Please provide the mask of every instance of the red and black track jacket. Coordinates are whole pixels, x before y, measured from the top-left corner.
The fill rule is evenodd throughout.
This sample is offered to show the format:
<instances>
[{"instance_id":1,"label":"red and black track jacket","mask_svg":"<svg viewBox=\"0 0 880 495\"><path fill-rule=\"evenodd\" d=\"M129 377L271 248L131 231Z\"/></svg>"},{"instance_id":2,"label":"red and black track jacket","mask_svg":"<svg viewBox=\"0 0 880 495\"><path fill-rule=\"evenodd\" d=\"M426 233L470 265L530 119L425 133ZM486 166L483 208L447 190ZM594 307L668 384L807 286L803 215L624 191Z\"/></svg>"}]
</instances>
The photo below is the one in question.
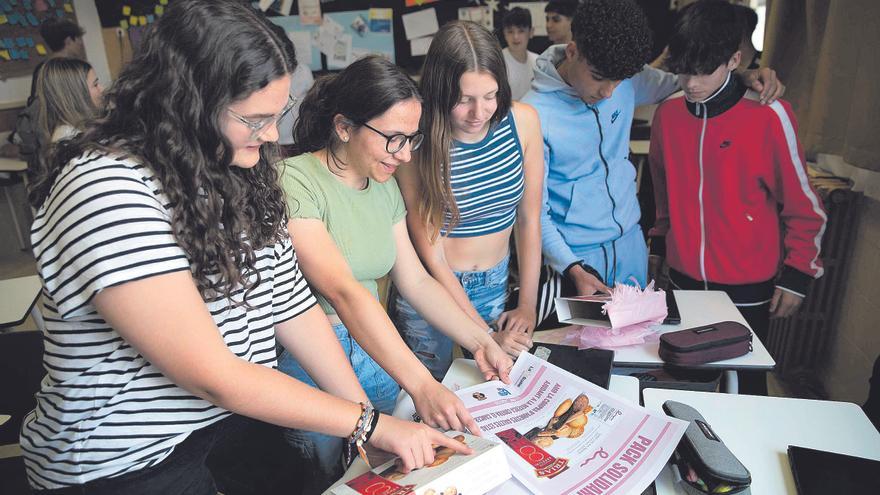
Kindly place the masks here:
<instances>
[{"instance_id":1,"label":"red and black track jacket","mask_svg":"<svg viewBox=\"0 0 880 495\"><path fill-rule=\"evenodd\" d=\"M737 78L730 76L724 86L705 102L693 103L681 97L664 102L657 110L652 127L650 158L655 193L657 220L650 232L653 254L665 255L671 268L693 279L721 284L742 285L766 282L775 278L783 265L777 286L801 295L806 293L811 279L820 277L824 271L819 257L822 236L825 230L826 216L818 196L809 184L801 147L796 136L797 126L789 104L781 100L765 106L749 97Z\"/></svg>"}]
</instances>

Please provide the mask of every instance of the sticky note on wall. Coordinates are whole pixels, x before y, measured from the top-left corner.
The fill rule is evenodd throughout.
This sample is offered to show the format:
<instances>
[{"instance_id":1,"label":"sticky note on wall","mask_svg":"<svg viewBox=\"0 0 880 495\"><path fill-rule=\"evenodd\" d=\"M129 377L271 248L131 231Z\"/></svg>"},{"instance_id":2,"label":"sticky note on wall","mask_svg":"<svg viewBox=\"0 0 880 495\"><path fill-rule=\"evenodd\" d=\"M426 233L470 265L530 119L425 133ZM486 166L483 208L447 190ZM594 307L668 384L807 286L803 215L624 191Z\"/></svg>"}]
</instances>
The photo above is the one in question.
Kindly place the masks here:
<instances>
[{"instance_id":1,"label":"sticky note on wall","mask_svg":"<svg viewBox=\"0 0 880 495\"><path fill-rule=\"evenodd\" d=\"M73 9L72 4L68 3L65 3L64 6L64 11L68 13L73 13Z\"/></svg>"},{"instance_id":2,"label":"sticky note on wall","mask_svg":"<svg viewBox=\"0 0 880 495\"><path fill-rule=\"evenodd\" d=\"M155 14L158 16L162 16L164 13L164 6L160 5L156 5L154 9Z\"/></svg>"},{"instance_id":3,"label":"sticky note on wall","mask_svg":"<svg viewBox=\"0 0 880 495\"><path fill-rule=\"evenodd\" d=\"M122 7L122 15L126 16L130 16L131 14L131 7L126 5Z\"/></svg>"},{"instance_id":4,"label":"sticky note on wall","mask_svg":"<svg viewBox=\"0 0 880 495\"><path fill-rule=\"evenodd\" d=\"M35 48L36 48L37 53L40 55L46 55L47 53L47 51L44 45L42 44L37 44Z\"/></svg>"}]
</instances>

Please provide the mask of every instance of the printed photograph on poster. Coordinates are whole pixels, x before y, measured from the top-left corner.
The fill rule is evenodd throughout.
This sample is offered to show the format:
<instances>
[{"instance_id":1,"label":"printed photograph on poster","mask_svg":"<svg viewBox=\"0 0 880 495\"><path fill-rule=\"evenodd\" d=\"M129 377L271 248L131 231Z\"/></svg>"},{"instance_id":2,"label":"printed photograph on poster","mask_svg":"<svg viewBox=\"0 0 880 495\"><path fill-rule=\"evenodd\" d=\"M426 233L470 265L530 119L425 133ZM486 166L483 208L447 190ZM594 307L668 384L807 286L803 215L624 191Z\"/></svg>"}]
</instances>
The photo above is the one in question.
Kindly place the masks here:
<instances>
[{"instance_id":1,"label":"printed photograph on poster","mask_svg":"<svg viewBox=\"0 0 880 495\"><path fill-rule=\"evenodd\" d=\"M298 9L300 21L303 25L321 25L322 21L322 16L320 4L320 0L298 0Z\"/></svg>"},{"instance_id":2,"label":"printed photograph on poster","mask_svg":"<svg viewBox=\"0 0 880 495\"><path fill-rule=\"evenodd\" d=\"M366 35L368 31L368 25L362 16L358 15L351 24L351 27L358 36L362 37Z\"/></svg>"},{"instance_id":3,"label":"printed photograph on poster","mask_svg":"<svg viewBox=\"0 0 880 495\"><path fill-rule=\"evenodd\" d=\"M390 33L393 16L393 9L387 8L372 8L368 10L369 30L373 33Z\"/></svg>"},{"instance_id":4,"label":"printed photograph on poster","mask_svg":"<svg viewBox=\"0 0 880 495\"><path fill-rule=\"evenodd\" d=\"M438 31L439 27L435 9L432 8L422 10L405 14L402 17L406 39L411 40L432 35Z\"/></svg>"},{"instance_id":5,"label":"printed photograph on poster","mask_svg":"<svg viewBox=\"0 0 880 495\"><path fill-rule=\"evenodd\" d=\"M511 9L517 7L523 8L530 11L532 23L534 31L534 36L547 36L546 23L546 19L544 10L548 2L510 2L507 9Z\"/></svg>"},{"instance_id":6,"label":"printed photograph on poster","mask_svg":"<svg viewBox=\"0 0 880 495\"><path fill-rule=\"evenodd\" d=\"M458 16L459 20L468 20L480 24L487 29L491 31L494 29L494 24L492 12L489 6L479 6L477 7L466 7L458 9Z\"/></svg>"}]
</instances>

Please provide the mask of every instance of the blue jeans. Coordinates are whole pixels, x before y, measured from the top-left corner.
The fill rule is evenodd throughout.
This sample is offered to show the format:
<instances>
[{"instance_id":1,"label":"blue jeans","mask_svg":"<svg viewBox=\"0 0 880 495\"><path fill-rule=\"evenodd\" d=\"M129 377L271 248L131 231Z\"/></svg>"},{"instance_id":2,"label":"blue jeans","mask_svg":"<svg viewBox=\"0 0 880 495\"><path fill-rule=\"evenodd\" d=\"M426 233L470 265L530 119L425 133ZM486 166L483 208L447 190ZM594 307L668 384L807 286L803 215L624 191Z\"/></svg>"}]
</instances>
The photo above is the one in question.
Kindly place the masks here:
<instances>
[{"instance_id":1,"label":"blue jeans","mask_svg":"<svg viewBox=\"0 0 880 495\"><path fill-rule=\"evenodd\" d=\"M393 321L407 344L437 380L442 380L452 362L453 343L449 337L429 325L400 294L396 294L394 302L395 311ZM504 309L507 298L507 288L509 255L495 266L485 271L454 272L471 302L481 317L487 322L492 323L500 316Z\"/></svg>"},{"instance_id":2,"label":"blue jeans","mask_svg":"<svg viewBox=\"0 0 880 495\"><path fill-rule=\"evenodd\" d=\"M284 434L287 441L301 458L303 472L308 473L309 477L303 484L302 494L321 493L340 477L344 471L342 457L345 439L314 432L295 429L287 429ZM333 329L350 362L361 385L375 408L383 413L390 414L393 410L400 387L360 346L350 335L342 323L333 325ZM279 357L277 369L313 387L318 388L316 384L295 359L285 350Z\"/></svg>"}]
</instances>

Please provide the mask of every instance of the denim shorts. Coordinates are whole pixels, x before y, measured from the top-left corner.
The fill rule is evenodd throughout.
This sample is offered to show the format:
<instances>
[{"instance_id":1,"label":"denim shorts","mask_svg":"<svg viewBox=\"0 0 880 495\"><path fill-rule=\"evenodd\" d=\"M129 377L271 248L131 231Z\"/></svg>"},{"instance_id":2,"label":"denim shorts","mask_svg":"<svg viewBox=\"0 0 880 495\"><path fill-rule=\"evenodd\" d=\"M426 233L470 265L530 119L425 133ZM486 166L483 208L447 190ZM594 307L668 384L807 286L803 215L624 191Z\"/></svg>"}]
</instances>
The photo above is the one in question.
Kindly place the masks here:
<instances>
[{"instance_id":1,"label":"denim shorts","mask_svg":"<svg viewBox=\"0 0 880 495\"><path fill-rule=\"evenodd\" d=\"M448 336L430 326L400 294L395 294L393 321L407 344L437 380L442 380L452 361L453 342ZM507 290L509 255L495 266L485 271L474 271L454 272L471 302L481 317L488 323L494 323L504 310L507 297Z\"/></svg>"},{"instance_id":2,"label":"denim shorts","mask_svg":"<svg viewBox=\"0 0 880 495\"><path fill-rule=\"evenodd\" d=\"M310 474L304 482L302 494L321 493L343 475L344 468L342 458L344 439L319 433L295 429L286 429L285 438L301 459L303 472ZM375 408L384 413L390 414L394 408L400 387L361 347L350 335L343 323L333 325L334 331L357 376L359 382ZM292 356L285 350L279 357L277 369L313 387L318 388L314 381Z\"/></svg>"}]
</instances>

